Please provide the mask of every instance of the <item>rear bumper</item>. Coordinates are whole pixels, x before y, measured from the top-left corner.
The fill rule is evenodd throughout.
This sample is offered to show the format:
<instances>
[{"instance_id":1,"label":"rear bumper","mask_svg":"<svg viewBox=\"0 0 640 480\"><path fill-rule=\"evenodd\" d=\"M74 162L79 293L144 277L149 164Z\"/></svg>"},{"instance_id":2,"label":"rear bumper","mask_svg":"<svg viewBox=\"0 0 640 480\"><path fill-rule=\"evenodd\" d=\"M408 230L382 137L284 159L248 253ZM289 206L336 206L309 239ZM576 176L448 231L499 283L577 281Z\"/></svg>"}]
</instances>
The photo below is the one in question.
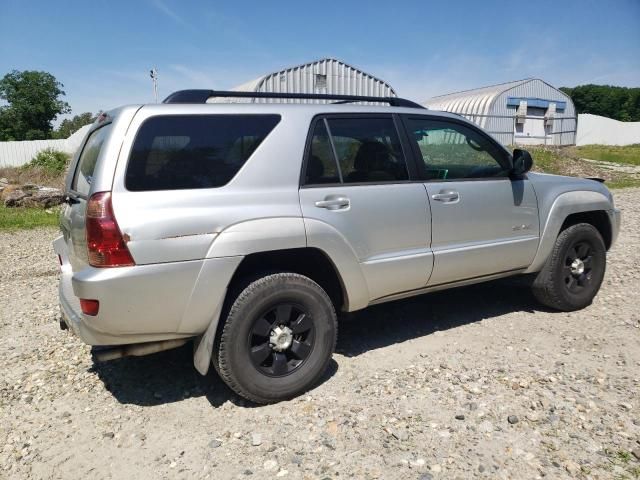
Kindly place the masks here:
<instances>
[{"instance_id":1,"label":"rear bumper","mask_svg":"<svg viewBox=\"0 0 640 480\"><path fill-rule=\"evenodd\" d=\"M65 241L61 237L54 242L55 251L63 257L63 263L59 286L59 302L64 321L85 343L92 345L117 345L193 337L203 333L213 320L219 305L223 302L228 284L242 257L231 257L116 268L97 268L89 267L73 272L67 258ZM95 317L82 314L79 298L98 300L100 304L99 311Z\"/></svg>"}]
</instances>

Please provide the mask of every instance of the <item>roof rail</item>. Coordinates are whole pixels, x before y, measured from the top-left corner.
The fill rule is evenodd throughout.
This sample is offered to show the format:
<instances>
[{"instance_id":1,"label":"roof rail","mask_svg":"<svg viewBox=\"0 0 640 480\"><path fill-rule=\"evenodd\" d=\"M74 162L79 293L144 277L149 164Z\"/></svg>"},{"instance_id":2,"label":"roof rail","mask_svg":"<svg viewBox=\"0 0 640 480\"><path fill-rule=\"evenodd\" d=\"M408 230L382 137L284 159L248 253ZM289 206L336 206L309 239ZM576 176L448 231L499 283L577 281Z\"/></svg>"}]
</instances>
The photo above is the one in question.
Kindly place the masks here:
<instances>
[{"instance_id":1,"label":"roof rail","mask_svg":"<svg viewBox=\"0 0 640 480\"><path fill-rule=\"evenodd\" d=\"M349 95L319 94L299 93L253 92L241 91L223 91L200 89L194 89L190 90L183 90L177 91L169 95L162 103L169 104L199 104L206 103L208 99L212 97L235 98L259 98L284 99L334 100L339 103L358 102L364 102L387 103L391 106L415 108L425 109L425 107L409 100L397 97L384 97Z\"/></svg>"}]
</instances>

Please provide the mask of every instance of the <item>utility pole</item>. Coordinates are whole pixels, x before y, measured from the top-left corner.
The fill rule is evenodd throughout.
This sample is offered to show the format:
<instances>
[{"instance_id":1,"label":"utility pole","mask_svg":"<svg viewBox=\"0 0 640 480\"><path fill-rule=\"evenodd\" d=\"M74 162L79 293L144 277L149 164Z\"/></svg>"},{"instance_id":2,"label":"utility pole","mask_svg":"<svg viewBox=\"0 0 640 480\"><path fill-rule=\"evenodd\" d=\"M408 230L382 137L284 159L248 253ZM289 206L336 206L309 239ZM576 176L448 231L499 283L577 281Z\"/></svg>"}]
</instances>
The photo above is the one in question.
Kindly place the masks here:
<instances>
[{"instance_id":1,"label":"utility pole","mask_svg":"<svg viewBox=\"0 0 640 480\"><path fill-rule=\"evenodd\" d=\"M153 67L150 71L150 76L152 80L153 84L153 88L154 94L155 103L158 103L158 72L156 67Z\"/></svg>"}]
</instances>

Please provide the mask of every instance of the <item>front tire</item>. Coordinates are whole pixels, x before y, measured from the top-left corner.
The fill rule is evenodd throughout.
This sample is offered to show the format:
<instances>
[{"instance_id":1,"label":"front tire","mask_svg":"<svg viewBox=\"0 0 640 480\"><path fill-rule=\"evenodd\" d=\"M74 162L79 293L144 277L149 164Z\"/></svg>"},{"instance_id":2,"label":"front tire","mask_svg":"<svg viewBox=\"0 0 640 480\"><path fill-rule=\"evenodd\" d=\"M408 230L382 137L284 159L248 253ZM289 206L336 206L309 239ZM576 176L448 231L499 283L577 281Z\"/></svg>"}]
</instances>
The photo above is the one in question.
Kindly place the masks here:
<instances>
[{"instance_id":1,"label":"front tire","mask_svg":"<svg viewBox=\"0 0 640 480\"><path fill-rule=\"evenodd\" d=\"M563 311L573 311L581 309L591 304L600 287L604 277L606 266L606 248L603 240L597 229L590 224L580 223L567 228L560 233L552 251L545 265L535 278L532 287L533 292L538 301L551 308Z\"/></svg>"},{"instance_id":2,"label":"front tire","mask_svg":"<svg viewBox=\"0 0 640 480\"><path fill-rule=\"evenodd\" d=\"M326 292L316 283L307 277L292 273L277 273L257 279L244 288L234 301L224 324L215 354L216 369L227 385L239 395L256 403L271 403L295 397L307 390L317 382L325 371L335 348L337 336L337 322L334 307Z\"/></svg>"}]
</instances>

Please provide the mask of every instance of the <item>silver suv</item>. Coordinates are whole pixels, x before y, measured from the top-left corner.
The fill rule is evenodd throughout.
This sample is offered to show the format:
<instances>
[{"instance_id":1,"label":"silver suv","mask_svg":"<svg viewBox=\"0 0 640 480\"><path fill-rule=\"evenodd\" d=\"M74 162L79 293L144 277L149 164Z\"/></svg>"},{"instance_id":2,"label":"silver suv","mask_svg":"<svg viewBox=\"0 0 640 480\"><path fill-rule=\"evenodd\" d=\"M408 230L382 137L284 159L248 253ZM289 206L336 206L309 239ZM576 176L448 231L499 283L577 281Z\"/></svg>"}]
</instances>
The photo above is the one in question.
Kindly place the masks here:
<instances>
[{"instance_id":1,"label":"silver suv","mask_svg":"<svg viewBox=\"0 0 640 480\"><path fill-rule=\"evenodd\" d=\"M325 371L337 341L337 312L352 312L374 304L511 275L529 274L534 295L547 306L567 312L589 306L604 279L606 254L619 233L620 215L606 186L595 180L529 173L533 161L527 151L515 150L513 155L477 126L454 114L430 111L400 98L225 92L192 90L173 93L162 105L126 106L99 116L71 165L66 187L68 204L61 215L62 236L53 243L61 264L60 295L63 328L68 327L94 348L97 361L164 350L194 340L194 365L204 375L211 363L233 391L255 402L266 403L294 397L312 386ZM219 97L253 97L251 103L219 103Z\"/></svg>"}]
</instances>

